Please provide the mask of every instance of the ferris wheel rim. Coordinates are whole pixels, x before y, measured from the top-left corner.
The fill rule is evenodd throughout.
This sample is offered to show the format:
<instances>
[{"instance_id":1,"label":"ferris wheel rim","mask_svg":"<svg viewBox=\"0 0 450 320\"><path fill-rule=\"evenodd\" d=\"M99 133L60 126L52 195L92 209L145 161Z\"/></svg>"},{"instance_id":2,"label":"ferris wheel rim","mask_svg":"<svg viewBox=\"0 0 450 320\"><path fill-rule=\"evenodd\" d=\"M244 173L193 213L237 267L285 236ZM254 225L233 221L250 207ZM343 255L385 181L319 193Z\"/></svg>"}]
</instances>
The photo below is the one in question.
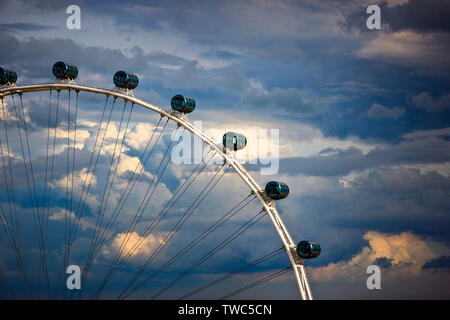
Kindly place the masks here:
<instances>
[{"instance_id":1,"label":"ferris wheel rim","mask_svg":"<svg viewBox=\"0 0 450 320\"><path fill-rule=\"evenodd\" d=\"M290 261L302 300L312 300L313 298L303 263L303 259L296 255L295 250L296 246L276 207L274 202L265 197L263 189L253 178L238 161L229 156L221 150L212 138L189 122L187 118L179 117L177 112L169 111L149 103L132 95L109 89L103 89L90 86L85 86L79 85L73 82L71 83L55 82L57 83L49 83L25 85L13 85L0 88L0 99L16 94L22 94L28 92L39 92L68 90L80 91L123 99L152 111L159 113L161 117L166 117L184 128L207 144L232 167L241 179L251 190L263 207L282 242Z\"/></svg>"}]
</instances>

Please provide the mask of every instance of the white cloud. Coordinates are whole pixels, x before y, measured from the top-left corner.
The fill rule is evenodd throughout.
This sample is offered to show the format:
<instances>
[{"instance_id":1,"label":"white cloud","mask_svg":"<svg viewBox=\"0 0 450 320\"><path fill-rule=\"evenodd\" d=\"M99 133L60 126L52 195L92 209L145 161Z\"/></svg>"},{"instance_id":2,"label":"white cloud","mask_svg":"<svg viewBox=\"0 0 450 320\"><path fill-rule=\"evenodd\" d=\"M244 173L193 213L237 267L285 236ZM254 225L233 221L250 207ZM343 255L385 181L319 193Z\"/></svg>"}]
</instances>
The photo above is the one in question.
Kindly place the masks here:
<instances>
[{"instance_id":1,"label":"white cloud","mask_svg":"<svg viewBox=\"0 0 450 320\"><path fill-rule=\"evenodd\" d=\"M81 190L85 181L91 181L91 185L94 186L97 184L97 178L92 173L92 172L87 173L87 168L84 168L80 171L76 172L74 172L73 179L73 186L74 190ZM72 185L72 176L70 173L67 177L66 175L56 182L56 185L60 187L61 188L66 188L66 186L67 182L71 187Z\"/></svg>"},{"instance_id":2,"label":"white cloud","mask_svg":"<svg viewBox=\"0 0 450 320\"><path fill-rule=\"evenodd\" d=\"M76 220L76 217L74 212L65 210L67 209L62 209L60 210L55 212L50 215L49 219L55 221L60 221L64 222L67 218L69 223L73 224ZM87 220L83 218L82 217L79 221L79 226L81 227L82 231L84 231L88 229L94 229L94 225Z\"/></svg>"},{"instance_id":3,"label":"white cloud","mask_svg":"<svg viewBox=\"0 0 450 320\"><path fill-rule=\"evenodd\" d=\"M0 120L5 121L3 120L7 119L9 123L9 121L16 121L17 119L13 107L10 107L6 99L2 99L2 104L0 108Z\"/></svg>"},{"instance_id":4,"label":"white cloud","mask_svg":"<svg viewBox=\"0 0 450 320\"><path fill-rule=\"evenodd\" d=\"M212 137L216 142L221 144L223 134L228 131L240 132L249 135L247 148L242 151L238 152L238 156L247 159L251 148L255 148L255 141L261 139L258 134L268 130L268 136L270 139L270 129L279 129L279 157L284 158L301 156L306 157L316 155L321 151L328 148L339 149L346 149L353 147L361 150L364 155L376 148L384 146L381 142L367 141L351 135L343 139L335 137L327 136L318 128L305 124L294 121L284 120L277 120L275 125L272 118L265 117L260 114L257 119L253 119L254 115L245 112L233 113L217 111L212 112L208 111L202 111L200 117L205 120L202 124L204 131ZM252 119L250 124L248 119ZM271 142L267 139L267 143Z\"/></svg>"},{"instance_id":5,"label":"white cloud","mask_svg":"<svg viewBox=\"0 0 450 320\"><path fill-rule=\"evenodd\" d=\"M54 128L47 128L36 134L37 137L47 137L49 131L50 131L49 135L51 140L55 135L57 139L61 139L65 143L57 143L55 147L55 155L64 152L67 148L67 138L69 135L69 141L70 147L73 147L75 136L75 131L71 128L70 132L60 127L58 127L55 134ZM84 148L86 141L90 138L90 134L88 130L77 129L76 135L75 148L80 150ZM46 142L46 139L42 139L42 143ZM39 139L35 140L39 142Z\"/></svg>"},{"instance_id":6,"label":"white cloud","mask_svg":"<svg viewBox=\"0 0 450 320\"><path fill-rule=\"evenodd\" d=\"M143 167L138 157L129 156L123 152L120 156L120 160L117 166L117 174L121 175L122 174L128 171L129 171L133 172L136 168L136 172L140 172L141 171ZM144 170L142 174L147 174Z\"/></svg>"},{"instance_id":7,"label":"white cloud","mask_svg":"<svg viewBox=\"0 0 450 320\"><path fill-rule=\"evenodd\" d=\"M82 188L86 180L86 187L91 182L91 191L96 186L97 182L97 177L90 172L89 174L86 167L81 170L82 171L74 172L73 181L73 196L74 202L78 200L81 194ZM66 190L66 186L68 185L70 191L72 188L72 173L63 177L54 183L62 190ZM99 203L96 196L91 192L88 194L86 191L83 196L85 199L85 203L90 206L91 210L98 208Z\"/></svg>"},{"instance_id":8,"label":"white cloud","mask_svg":"<svg viewBox=\"0 0 450 320\"><path fill-rule=\"evenodd\" d=\"M155 127L153 124L149 123L140 122L135 126L134 130L130 130L127 134L125 140L126 144L133 148L137 150L143 150L147 144ZM155 141L155 136L153 140ZM154 134L157 135L157 133Z\"/></svg>"}]
</instances>

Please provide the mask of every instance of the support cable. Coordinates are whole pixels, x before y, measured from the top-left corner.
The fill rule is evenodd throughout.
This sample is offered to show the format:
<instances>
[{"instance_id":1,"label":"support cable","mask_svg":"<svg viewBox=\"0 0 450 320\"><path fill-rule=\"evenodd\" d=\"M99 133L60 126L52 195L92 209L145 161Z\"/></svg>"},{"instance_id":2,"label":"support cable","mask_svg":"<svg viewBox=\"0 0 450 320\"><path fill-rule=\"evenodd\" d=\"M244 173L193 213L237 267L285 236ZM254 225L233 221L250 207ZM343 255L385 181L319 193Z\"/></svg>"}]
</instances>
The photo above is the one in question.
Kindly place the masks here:
<instances>
[{"instance_id":1,"label":"support cable","mask_svg":"<svg viewBox=\"0 0 450 320\"><path fill-rule=\"evenodd\" d=\"M118 251L117 252L114 260L116 260L121 254L123 250L127 245L132 234L141 220L143 214L164 172L170 159L166 163L160 177L156 181L154 188L152 188L157 177L161 167L164 162L172 144L174 143L172 139L167 147L165 152L155 173L147 189L145 194L142 199L140 204L126 233L125 234L125 239L122 241Z\"/></svg>"},{"instance_id":2,"label":"support cable","mask_svg":"<svg viewBox=\"0 0 450 320\"><path fill-rule=\"evenodd\" d=\"M59 108L60 94L60 90L57 90L57 98L55 115L54 130L53 135L52 154L52 158L50 168L50 182L48 188L47 210L46 219L48 222L50 215L51 199L53 183L54 171L54 164L56 148L56 143L58 123ZM60 280L60 277L62 277L62 269L57 279L57 284ZM54 295L56 295L56 286L55 284ZM46 230L48 229L48 224L47 222ZM50 126L48 128L49 132L50 130ZM50 107L49 110L50 112ZM49 119L50 121L50 116Z\"/></svg>"},{"instance_id":3,"label":"support cable","mask_svg":"<svg viewBox=\"0 0 450 320\"><path fill-rule=\"evenodd\" d=\"M224 214L223 216L210 226L186 246L176 254L168 261L157 270L147 277L146 276L145 283L153 279L190 250L211 234L227 221L229 220L239 212L243 209L255 199L254 195L250 194L249 196L245 198L236 205L231 209Z\"/></svg>"},{"instance_id":4,"label":"support cable","mask_svg":"<svg viewBox=\"0 0 450 320\"><path fill-rule=\"evenodd\" d=\"M101 130L103 122L104 117L106 110L109 98L109 96L106 96L105 102L100 121L96 134L94 145L90 158L88 166L88 170L87 170L85 179L84 180L82 189L77 206L77 208L74 215L78 216L78 212L79 212L86 186L89 175L90 170L92 166L93 160L98 142L98 140ZM75 226L77 226L77 223L75 223ZM77 221L79 220L78 218ZM73 233L72 231L71 234Z\"/></svg>"},{"instance_id":5,"label":"support cable","mask_svg":"<svg viewBox=\"0 0 450 320\"><path fill-rule=\"evenodd\" d=\"M89 172L86 178L89 178L89 182L87 187L87 191L85 193L84 199L82 202L82 206L80 211L78 212L77 217L77 224L78 224L80 220L86 205L87 196L89 195L89 192L92 185L92 181L94 176L95 176L95 172L101 152L105 139L111 120L112 114L114 110L116 99L114 97L113 102L108 118L105 129L103 133L103 134L99 148L96 159L95 159L93 167L92 172L89 177ZM76 235L73 233L71 233L72 237ZM71 240L72 240L73 243L73 237Z\"/></svg>"},{"instance_id":6,"label":"support cable","mask_svg":"<svg viewBox=\"0 0 450 320\"><path fill-rule=\"evenodd\" d=\"M120 149L118 155L113 174L107 196L105 204L102 211L106 212L110 197L117 173L118 166L120 162L126 136L128 130L131 117L134 105L132 103L131 108L128 117L125 130L123 135ZM98 237L99 233L98 233L96 241L98 241ZM101 220L101 224L102 226L102 222Z\"/></svg>"},{"instance_id":7,"label":"support cable","mask_svg":"<svg viewBox=\"0 0 450 320\"><path fill-rule=\"evenodd\" d=\"M120 197L108 223L105 228L100 238L106 237L114 224L123 207L132 191L134 186L139 179L141 174L158 142L160 138L168 123L169 119L168 118L166 122L160 132L154 144L141 167L140 165L142 159L143 159L146 152L162 119L161 117L157 125L154 129L152 134L141 156L140 161L136 166L132 173L130 178L129 178L126 186L124 192L122 192Z\"/></svg>"},{"instance_id":8,"label":"support cable","mask_svg":"<svg viewBox=\"0 0 450 320\"><path fill-rule=\"evenodd\" d=\"M6 155L8 158L8 165L6 163L4 156L3 145L1 141L1 136L0 139L0 145L2 157L2 161L4 174L4 178L7 192L8 203L10 218L10 224L11 224L15 241L18 243L18 236L19 236L17 228L18 228L17 213L16 209L14 192L12 174L11 156L10 152L7 126L6 121L7 123L7 115L5 111L4 101L2 97L2 108L3 114L6 143L7 150ZM10 183L8 183L8 179L6 171L6 166L8 166L9 172ZM11 184L11 196L9 189L9 184ZM11 197L12 199L12 205L11 202Z\"/></svg>"},{"instance_id":9,"label":"support cable","mask_svg":"<svg viewBox=\"0 0 450 320\"><path fill-rule=\"evenodd\" d=\"M0 272L0 283L10 294L10 295L13 299L17 299L17 298L12 289L6 280Z\"/></svg>"},{"instance_id":10,"label":"support cable","mask_svg":"<svg viewBox=\"0 0 450 320\"><path fill-rule=\"evenodd\" d=\"M23 294L25 294L25 289L26 285L31 290L24 268L23 262L20 251L20 239L19 235L18 224L15 200L14 183L12 176L12 167L8 135L7 124L7 115L5 109L3 97L2 100L2 108L6 141L6 154L8 158L8 166L6 163L4 155L3 144L0 136L0 150L2 158L4 177L7 193L10 223L3 209L0 205L3 217L2 225L7 236L11 247L14 250L19 272L19 276L21 283ZM7 165L9 170L10 183L8 181L6 170ZM11 192L9 188L9 183L11 185ZM11 197L12 199L12 205L11 202Z\"/></svg>"},{"instance_id":11,"label":"support cable","mask_svg":"<svg viewBox=\"0 0 450 320\"><path fill-rule=\"evenodd\" d=\"M156 178L158 177L158 173L168 153L173 142L172 139L165 152L148 188L147 189L145 194L141 202L130 226L126 234L126 237L122 243L117 253L118 257L122 254L123 248L127 245L132 233L134 232L137 225L141 220L142 216L146 209L152 196L153 196L155 190L161 178L161 177L156 180L156 185L152 188ZM163 169L162 174L163 174L170 160L169 159ZM178 130L179 126L177 129Z\"/></svg>"},{"instance_id":12,"label":"support cable","mask_svg":"<svg viewBox=\"0 0 450 320\"><path fill-rule=\"evenodd\" d=\"M104 117L107 107L109 96L106 97L102 113L101 118L96 134L93 150L91 154L88 167L79 199L75 213L75 217L76 221L73 226L76 232L79 221L78 214L82 200L85 190L87 181L92 164L95 152L102 126ZM58 99L56 112L55 129L53 149L51 177L53 177L53 163L55 148L56 139L57 119L58 114L59 98L60 93L58 90ZM57 293L57 284L60 283L64 272L64 260L58 275L53 297L56 297ZM72 239L73 229L69 234L69 239L68 254L70 255L71 248L72 244ZM50 207L50 201L49 204Z\"/></svg>"},{"instance_id":13,"label":"support cable","mask_svg":"<svg viewBox=\"0 0 450 320\"><path fill-rule=\"evenodd\" d=\"M122 251L121 255L117 254L108 271L101 285L92 298L97 298L110 279L119 269L123 264L127 262L129 258L133 255L143 242L159 223L162 219L172 208L176 203L193 183L199 175L206 168L207 161L197 173L191 181L190 179L198 169L202 163L199 163L180 186L178 188L171 198L161 210L158 215L146 229L138 241L134 243L130 250L125 254ZM190 180L190 182L187 187L183 189L184 185ZM121 260L119 260L119 256L123 256ZM214 150L213 154L217 153ZM210 153L212 150L209 150Z\"/></svg>"},{"instance_id":14,"label":"support cable","mask_svg":"<svg viewBox=\"0 0 450 320\"><path fill-rule=\"evenodd\" d=\"M167 119L157 138L140 169L139 168L139 163L136 166L132 173L132 175L128 181L127 185L118 202L104 230L101 235L98 239L97 245L92 255L91 260L97 255L101 248L101 245L112 228L125 203L130 195L135 184L138 180L146 165L157 145L168 123L169 119ZM155 127L143 153L142 154L140 159L143 159L147 150L151 143L158 127L163 117L161 117L156 127ZM83 276L85 277L90 267L90 263L88 263L83 271ZM79 293L80 298L82 294L82 289ZM136 176L136 174L139 169L139 173Z\"/></svg>"},{"instance_id":15,"label":"support cable","mask_svg":"<svg viewBox=\"0 0 450 320\"><path fill-rule=\"evenodd\" d=\"M118 299L123 299L127 297L140 287L141 285L137 286L133 289L128 294L126 293L129 289L138 279L151 263L179 230L203 201L216 185L224 175L231 165L226 168L219 177L212 185L208 190L208 188L214 180L225 165L225 163L223 163L208 183L202 190L192 203L190 207L187 209L183 215L161 243L135 275L118 297Z\"/></svg>"},{"instance_id":16,"label":"support cable","mask_svg":"<svg viewBox=\"0 0 450 320\"><path fill-rule=\"evenodd\" d=\"M69 89L68 94L68 106L67 129L67 140L66 171L66 180L65 189L66 187L65 194L66 194L65 199L65 204L64 227L64 244L63 269L66 270L68 262L67 263L68 258L67 254L68 244L68 233L70 229L69 223L69 216L72 212L69 212L69 173L70 151L70 127L71 105L71 92ZM66 294L66 288L64 288L64 299Z\"/></svg>"},{"instance_id":17,"label":"support cable","mask_svg":"<svg viewBox=\"0 0 450 320\"><path fill-rule=\"evenodd\" d=\"M292 266L290 264L289 266L283 269L277 271L259 280L232 292L217 299L218 300L224 300L250 289L254 287L264 283L280 276L292 270Z\"/></svg>"},{"instance_id":18,"label":"support cable","mask_svg":"<svg viewBox=\"0 0 450 320\"><path fill-rule=\"evenodd\" d=\"M44 232L45 236L44 241L44 245L47 241L48 221L49 217L45 209L46 209L47 193L48 171L49 163L48 158L49 160L50 140L51 116L52 90L50 90L49 95L50 95L49 99L48 112L47 134L47 143L46 152L45 169L44 188L43 201L42 206L45 219Z\"/></svg>"},{"instance_id":19,"label":"support cable","mask_svg":"<svg viewBox=\"0 0 450 320\"><path fill-rule=\"evenodd\" d=\"M88 256L88 260L86 261L85 268L88 265L92 255L93 248L95 248L96 238L97 238L97 234L100 230L103 219L104 211L102 210L105 199L107 189L110 181L112 168L113 168L118 143L121 129L125 112L127 101L124 101L123 109L120 122L115 141L113 152L110 163L103 193L101 202L99 208L95 226L94 229L94 233L90 243Z\"/></svg>"},{"instance_id":20,"label":"support cable","mask_svg":"<svg viewBox=\"0 0 450 320\"><path fill-rule=\"evenodd\" d=\"M30 170L32 181L34 195L34 199L36 206L37 217L39 228L39 234L38 234L41 245L41 258L42 270L44 274L44 280L46 285L47 293L50 296L50 288L48 272L44 239L44 229L43 211L42 215L40 214L35 178L31 153L30 148L29 136L28 132L26 119L25 115L23 99L23 96L20 92L19 96L21 105L21 110L24 129L25 134L28 158L29 158ZM37 293L40 294L40 289Z\"/></svg>"},{"instance_id":21,"label":"support cable","mask_svg":"<svg viewBox=\"0 0 450 320\"><path fill-rule=\"evenodd\" d=\"M2 225L11 247L14 251L19 270L19 278L21 282L22 288L22 292L25 296L25 287L27 286L30 292L32 292L32 289L25 272L23 261L21 257L19 247L18 249L17 244L14 239L13 236L11 229L7 221L6 215L2 206L0 204L0 210L2 214L0 217L2 221L0 221Z\"/></svg>"},{"instance_id":22,"label":"support cable","mask_svg":"<svg viewBox=\"0 0 450 320\"><path fill-rule=\"evenodd\" d=\"M92 185L92 180L95 175L95 171L97 166L106 136L109 126L111 122L112 113L113 113L116 101L116 98L114 98L108 117L106 124L100 143L99 149L93 165L91 174L89 176L89 171L87 174L86 180L89 179L89 183L88 183L86 191L84 194L84 201L81 196L79 201L82 201L82 206L80 211L77 211L76 220L72 229L69 236L68 250L69 254L78 228L79 223L83 214L89 192ZM82 279L84 279L87 273L86 270L83 270ZM95 154L95 148L92 153ZM64 290L66 290L66 286L64 286Z\"/></svg>"},{"instance_id":23,"label":"support cable","mask_svg":"<svg viewBox=\"0 0 450 320\"><path fill-rule=\"evenodd\" d=\"M182 300L187 298L202 291L239 274L249 269L270 259L285 251L284 247L280 247L282 248L277 249L262 257L247 264L242 267L231 272L213 281L194 290L193 290L177 299L178 300Z\"/></svg>"},{"instance_id":24,"label":"support cable","mask_svg":"<svg viewBox=\"0 0 450 320\"><path fill-rule=\"evenodd\" d=\"M101 203L99 207L99 213L97 217L96 225L94 230L94 234L91 240L88 257L83 269L82 280L83 283L85 279L93 262L96 256L96 247L98 235L100 233L103 220L103 216L105 212L102 213L102 208L105 200L106 192L108 188L109 182L111 178L111 172L113 167L117 148L121 129L125 113L125 110L127 102L125 99L118 132L116 137L115 142L113 153L111 159L109 168ZM82 294L81 290L79 293ZM130 114L131 116L131 109Z\"/></svg>"},{"instance_id":25,"label":"support cable","mask_svg":"<svg viewBox=\"0 0 450 320\"><path fill-rule=\"evenodd\" d=\"M100 237L101 241L105 241L104 240L110 232L120 213L133 189L134 186L139 179L142 172L145 167L159 140L166 127L169 120L169 118L164 125L151 149L144 162L140 167L138 163L133 171L131 176L128 180L127 186L126 186L124 191L121 195L117 204L105 228ZM158 127L160 122L158 124L155 128L151 137L140 159L142 160Z\"/></svg>"},{"instance_id":26,"label":"support cable","mask_svg":"<svg viewBox=\"0 0 450 320\"><path fill-rule=\"evenodd\" d=\"M16 120L19 139L22 153L25 170L27 181L28 191L31 203L32 203L33 219L37 237L38 242L40 259L40 263L42 263L42 239L40 235L40 228L38 224L39 220L39 214L37 211L35 199L33 196L33 193L30 180L30 176L29 176L25 150L19 123L19 115L17 109L16 103L15 102L14 95L12 95L13 106L14 108ZM32 293L33 300L35 298L34 293ZM23 119L23 120L25 124L25 119Z\"/></svg>"},{"instance_id":27,"label":"support cable","mask_svg":"<svg viewBox=\"0 0 450 320\"><path fill-rule=\"evenodd\" d=\"M264 217L263 213L266 211L263 209L250 219L233 233L220 243L213 249L209 251L209 252L196 262L190 267L183 272L174 280L165 287L157 292L157 293L150 298L152 300L156 298L166 291L186 276L211 257L218 252L235 239L244 232L246 231L257 222Z\"/></svg>"}]
</instances>

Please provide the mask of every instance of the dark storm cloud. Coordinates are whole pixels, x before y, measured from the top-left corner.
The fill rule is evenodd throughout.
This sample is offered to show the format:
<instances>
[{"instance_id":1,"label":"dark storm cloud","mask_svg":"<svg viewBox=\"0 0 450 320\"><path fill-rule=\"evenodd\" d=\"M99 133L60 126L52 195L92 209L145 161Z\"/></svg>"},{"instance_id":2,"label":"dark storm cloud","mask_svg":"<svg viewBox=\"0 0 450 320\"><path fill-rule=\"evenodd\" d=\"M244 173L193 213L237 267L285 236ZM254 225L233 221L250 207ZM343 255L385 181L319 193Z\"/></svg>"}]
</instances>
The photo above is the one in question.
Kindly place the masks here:
<instances>
[{"instance_id":1,"label":"dark storm cloud","mask_svg":"<svg viewBox=\"0 0 450 320\"><path fill-rule=\"evenodd\" d=\"M382 28L385 32L388 29L383 29L383 24L388 24L391 31L413 30L419 32L450 32L450 2L446 0L429 0L425 1L421 0L411 0L401 4L393 6L389 6L387 2L382 2L379 6L381 10L381 16ZM366 20L369 15L365 13L367 7L361 5L358 11L350 13L342 12L345 17L345 21L344 26L349 29L355 28L361 31L368 31L366 24Z\"/></svg>"},{"instance_id":2,"label":"dark storm cloud","mask_svg":"<svg viewBox=\"0 0 450 320\"><path fill-rule=\"evenodd\" d=\"M372 263L375 265L379 266L381 268L388 268L392 266L392 260L385 257L381 257L383 258L378 258Z\"/></svg>"},{"instance_id":3,"label":"dark storm cloud","mask_svg":"<svg viewBox=\"0 0 450 320\"><path fill-rule=\"evenodd\" d=\"M450 271L450 256L442 256L426 263L423 267L424 269L443 268L444 268Z\"/></svg>"},{"instance_id":4,"label":"dark storm cloud","mask_svg":"<svg viewBox=\"0 0 450 320\"><path fill-rule=\"evenodd\" d=\"M283 216L290 228L303 237L313 238L323 244L323 257L316 262L321 265L333 261L348 260L365 244L361 241L363 234L369 230L374 230L385 233L398 233L412 231L416 234L444 243L448 246L450 242L450 238L447 230L450 226L450 217L448 213L450 208L449 193L450 179L433 172L423 173L415 169L399 168L395 169L379 169L373 170L366 176L361 176L351 181L351 187L344 188L338 184L338 179L327 179L327 188L302 195L290 200L298 205L294 206L291 202L291 207L296 207ZM308 182L308 178L296 180ZM301 217L290 217L295 213Z\"/></svg>"},{"instance_id":5,"label":"dark storm cloud","mask_svg":"<svg viewBox=\"0 0 450 320\"><path fill-rule=\"evenodd\" d=\"M67 0L18 0L20 1L15 1L18 8L19 12L28 12L51 11L51 12L65 10L68 6L74 4L79 5L83 5L88 1L84 0L80 0L76 2L78 3L73 3L73 1Z\"/></svg>"},{"instance_id":6,"label":"dark storm cloud","mask_svg":"<svg viewBox=\"0 0 450 320\"><path fill-rule=\"evenodd\" d=\"M446 109L450 108L450 94L443 94L440 96L435 98L428 92L424 91L419 94L412 97L411 100L414 105L419 108L423 109L428 112L434 113L438 113L443 111Z\"/></svg>"},{"instance_id":7,"label":"dark storm cloud","mask_svg":"<svg viewBox=\"0 0 450 320\"><path fill-rule=\"evenodd\" d=\"M389 8L385 3L382 7L382 20L389 24L392 30L395 31L410 29L420 32L450 32L450 2L447 0L429 0L425 1L419 0L411 0L403 4Z\"/></svg>"},{"instance_id":8,"label":"dark storm cloud","mask_svg":"<svg viewBox=\"0 0 450 320\"><path fill-rule=\"evenodd\" d=\"M155 52L148 54L147 58L151 61L153 61L174 66L181 66L187 63L188 62L187 60L177 56L163 52Z\"/></svg>"},{"instance_id":9,"label":"dark storm cloud","mask_svg":"<svg viewBox=\"0 0 450 320\"><path fill-rule=\"evenodd\" d=\"M41 30L56 29L56 27L52 26L38 24L32 23L3 23L5 24L0 24L0 31L4 30L11 31L36 31Z\"/></svg>"},{"instance_id":10,"label":"dark storm cloud","mask_svg":"<svg viewBox=\"0 0 450 320\"><path fill-rule=\"evenodd\" d=\"M211 50L202 54L203 57L211 57L224 59L229 60L237 58L241 57L239 56L241 55L225 50Z\"/></svg>"},{"instance_id":11,"label":"dark storm cloud","mask_svg":"<svg viewBox=\"0 0 450 320\"><path fill-rule=\"evenodd\" d=\"M102 74L102 80L106 79L107 83L103 82L94 84L97 86L101 85L107 87L111 86L111 78L116 70L126 70L136 73L140 78L141 83L148 79L169 88L201 89L206 90L214 88L229 93L239 94L249 86L248 81L244 75L234 67L230 66L210 70L202 68L196 60L189 60L170 54L162 52L145 53L141 47L133 47L128 50L128 55L120 49L112 49L100 47L79 45L70 39L39 39L33 38L22 41L9 34L0 34L0 46L7 46L8 50L0 51L0 59L5 67L17 70L19 81L22 74L31 79L53 79L51 72L51 67L55 61L64 61L78 66L79 72L78 78L92 74ZM179 70L171 70L164 67L168 65L179 67Z\"/></svg>"},{"instance_id":12,"label":"dark storm cloud","mask_svg":"<svg viewBox=\"0 0 450 320\"><path fill-rule=\"evenodd\" d=\"M398 107L388 108L376 103L375 102L367 112L367 116L369 117L376 118L388 118L397 119L405 115L405 108L401 107Z\"/></svg>"},{"instance_id":13,"label":"dark storm cloud","mask_svg":"<svg viewBox=\"0 0 450 320\"><path fill-rule=\"evenodd\" d=\"M238 108L242 107L252 109L263 109L278 112L282 111L296 114L297 116L308 115L324 114L334 102L340 98L336 97L323 97L314 91L306 90L300 90L292 88L285 89L281 88L274 88L271 92L257 86L249 86L245 93L242 94L241 98L236 107Z\"/></svg>"},{"instance_id":14,"label":"dark storm cloud","mask_svg":"<svg viewBox=\"0 0 450 320\"><path fill-rule=\"evenodd\" d=\"M385 167L409 164L407 165L433 163L442 163L450 161L450 141L444 137L432 137L430 138L418 139L410 141L406 141L390 146L377 148L365 154L353 147L346 150L334 149L325 149L320 152L318 156L287 158L280 159L280 173L312 175L317 176L337 176L349 174L352 171L361 171L368 168ZM245 167L251 170L258 170L254 165L248 165Z\"/></svg>"},{"instance_id":15,"label":"dark storm cloud","mask_svg":"<svg viewBox=\"0 0 450 320\"><path fill-rule=\"evenodd\" d=\"M108 49L97 47L83 47L76 44L72 39L38 39L32 38L26 41L20 41L12 35L2 34L0 37L0 43L2 47L8 47L8 50L3 50L0 54L0 60L6 65L16 68L19 79L22 72L31 78L43 78L47 77L52 78L51 69L54 62L62 60L76 65L80 68L85 68L97 72L113 74L114 67L119 68L119 66L126 67L132 67L133 61L129 61L119 50ZM136 65L139 61L134 61L134 65Z\"/></svg>"},{"instance_id":16,"label":"dark storm cloud","mask_svg":"<svg viewBox=\"0 0 450 320\"><path fill-rule=\"evenodd\" d=\"M401 167L407 165L443 164L450 161L449 133L408 136L404 134L415 130L448 127L447 120L425 121L416 108L395 110L393 106L406 106L405 91L417 107L436 110L445 105L448 85L445 81L431 80L409 68L384 63L382 59L362 59L354 54L364 42L350 34L339 36L332 32L340 10L351 25L352 15L359 3L336 1L324 2L266 1L224 1L171 1L149 2L97 1L80 5L89 14L96 12L98 19L113 17L118 28L110 31L116 35L133 36L132 32L160 29L179 36L184 44L178 50L197 48L198 57L187 58L162 45L150 53L145 46L125 49L85 44L82 37L76 40L53 38L51 33L42 38L23 38L5 29L0 36L0 58L1 64L13 67L28 83L43 79L52 80L51 67L56 60L64 60L78 65L81 77L93 77L95 86L111 87L111 77L117 69L125 69L139 74L142 85L150 86L161 96L171 95L169 87L196 93L200 101L210 101L217 97L223 108L231 109L234 105L252 110L256 122L262 114L273 116L272 124L277 122L276 114L281 110L293 122L304 116L329 116L326 124L316 125L324 132L336 127L344 128L343 140L348 133L358 135L368 131L373 135L384 133L383 139L396 142L375 149L365 154L357 148L325 148L317 156L281 159L280 173L295 179L326 179L326 187L313 193L294 195L304 185L292 185L292 195L277 206L296 240L304 237L318 239L323 245L323 255L307 265L325 265L331 261L346 260L365 246L362 236L368 229L396 233L410 230L448 243L450 179L437 173ZM448 22L423 8L431 17L413 17L420 6L416 0L390 9L382 4L382 22L391 25L392 31L408 29L424 32L448 30ZM244 245L237 243L210 265L203 266L202 271L224 271L217 268L220 262L227 270L247 261L253 252L266 250L265 243L280 244L272 227L266 219L264 227L246 235ZM28 8L20 2L21 12L63 12L68 3L64 1L33 1ZM328 282L317 297L342 297L345 287ZM209 217L229 199L220 194L201 213ZM29 113L35 127L46 126L46 113L39 113L37 103ZM201 58L224 59L230 64L224 67L203 68ZM345 188L338 183L342 175L369 171L350 182L351 187ZM57 156L55 178L65 175L65 152ZM43 180L45 157L34 160L37 179ZM86 149L76 153L80 158L80 166L86 167L90 154ZM399 118L404 126L394 134L387 130L390 125L400 126ZM104 184L105 169L99 167L99 187ZM184 231L189 236L200 227L191 225ZM365 28L366 12L358 12L358 17ZM397 11L404 24L394 22L393 11ZM170 176L170 190L180 180ZM376 262L386 267L392 262L380 259ZM101 156L99 165L108 164L108 158ZM115 281L113 288L123 287L123 282ZM433 25L431 18L440 20L441 26ZM376 101L382 108L368 109ZM430 265L447 265L446 259ZM439 3L431 1L431 7L439 9ZM403 288L397 295L402 298L407 290ZM25 187L25 180L18 180L20 186ZM20 200L26 206L26 194ZM174 269L183 269L186 265L181 264ZM55 228L54 237L61 232ZM425 61L419 54L417 61ZM91 101L98 106L102 101ZM346 288L353 294L355 288ZM437 295L441 288L436 286ZM68 116L62 112L61 118Z\"/></svg>"}]
</instances>

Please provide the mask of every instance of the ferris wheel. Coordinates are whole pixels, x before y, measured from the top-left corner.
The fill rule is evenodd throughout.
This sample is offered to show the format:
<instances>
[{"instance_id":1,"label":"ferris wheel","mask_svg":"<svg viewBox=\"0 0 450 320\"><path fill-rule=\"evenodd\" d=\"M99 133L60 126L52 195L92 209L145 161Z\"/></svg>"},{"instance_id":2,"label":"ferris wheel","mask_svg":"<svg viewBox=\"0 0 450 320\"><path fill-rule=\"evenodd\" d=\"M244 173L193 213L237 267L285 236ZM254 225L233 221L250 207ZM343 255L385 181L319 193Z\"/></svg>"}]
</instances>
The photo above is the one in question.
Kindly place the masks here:
<instances>
[{"instance_id":1,"label":"ferris wheel","mask_svg":"<svg viewBox=\"0 0 450 320\"><path fill-rule=\"evenodd\" d=\"M267 217L281 243L272 251L216 278L207 277L204 283L172 297L183 299L207 292L216 285L284 252L290 264L218 298L226 299L289 272L293 272L302 300L313 299L303 262L320 254L320 245L313 241L294 242L276 207L276 202L289 196L289 188L284 182L270 181L262 188L236 158L234 154L247 146L247 138L240 133L226 132L220 144L191 123L187 116L197 107L194 99L178 94L172 98L170 110L159 107L133 96L140 80L134 73L117 71L113 78L115 87L111 90L79 85L75 81L78 75L78 67L59 61L53 67L54 83L16 85L17 73L0 67L0 129L1 163L0 222L2 226L3 251L10 259L0 259L0 285L3 289L1 298L34 298L39 299L92 298L113 297L120 299L141 298L159 299L182 280L195 272L259 221ZM175 141L166 137L183 133L200 140L205 149L205 160L183 168L183 172L170 173L170 180L177 180L171 191L163 180ZM226 201L227 208L216 208L210 217L197 217L196 212L206 202L213 189L230 190L234 198ZM80 266L82 287L69 288L65 278L73 266ZM228 224L223 238L214 243L211 236ZM141 290L150 283L158 283L150 294ZM132 123L141 124L142 131L132 130ZM173 270L162 281L161 276L166 270ZM252 214L243 214L244 208L251 208ZM195 231L186 231L185 225L192 225ZM208 244L203 251L197 250L204 242ZM114 288L107 290L112 281L116 279ZM233 179L233 184L223 182L225 178ZM238 179L243 186L234 185ZM175 237L185 230L183 237Z\"/></svg>"}]
</instances>

